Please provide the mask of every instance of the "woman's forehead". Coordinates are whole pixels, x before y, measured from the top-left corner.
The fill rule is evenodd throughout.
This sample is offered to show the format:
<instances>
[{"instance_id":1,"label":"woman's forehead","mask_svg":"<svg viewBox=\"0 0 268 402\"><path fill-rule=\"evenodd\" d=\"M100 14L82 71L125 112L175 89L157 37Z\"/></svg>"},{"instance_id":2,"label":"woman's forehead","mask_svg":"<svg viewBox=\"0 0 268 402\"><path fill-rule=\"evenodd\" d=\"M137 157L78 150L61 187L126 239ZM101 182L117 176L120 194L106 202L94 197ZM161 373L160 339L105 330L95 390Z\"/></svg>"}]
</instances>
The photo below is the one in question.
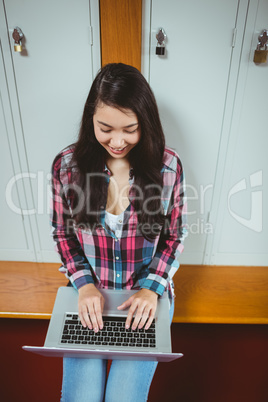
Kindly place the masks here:
<instances>
[{"instance_id":1,"label":"woman's forehead","mask_svg":"<svg viewBox=\"0 0 268 402\"><path fill-rule=\"evenodd\" d=\"M106 118L112 120L116 120L120 119L120 120L128 122L128 124L138 122L138 119L135 113L130 109L121 108L114 106L107 105L103 103L99 103L96 108L95 111L94 115L100 117Z\"/></svg>"}]
</instances>

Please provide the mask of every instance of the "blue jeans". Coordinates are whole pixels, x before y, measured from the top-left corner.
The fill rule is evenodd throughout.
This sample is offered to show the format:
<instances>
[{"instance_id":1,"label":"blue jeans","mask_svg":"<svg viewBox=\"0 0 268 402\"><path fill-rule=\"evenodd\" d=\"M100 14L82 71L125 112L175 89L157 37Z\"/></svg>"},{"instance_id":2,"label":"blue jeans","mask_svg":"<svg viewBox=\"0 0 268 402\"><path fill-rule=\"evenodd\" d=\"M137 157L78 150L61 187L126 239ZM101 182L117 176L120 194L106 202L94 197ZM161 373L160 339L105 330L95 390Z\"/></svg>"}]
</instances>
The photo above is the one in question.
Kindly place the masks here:
<instances>
[{"instance_id":1,"label":"blue jeans","mask_svg":"<svg viewBox=\"0 0 268 402\"><path fill-rule=\"evenodd\" d=\"M142 402L147 400L151 383L158 363L153 361L133 361L113 360L109 372L107 379L107 360L95 359L63 358L63 365L62 397L60 402L101 402L105 400L105 402ZM172 302L170 309L170 322L171 324L174 312L174 302Z\"/></svg>"}]
</instances>

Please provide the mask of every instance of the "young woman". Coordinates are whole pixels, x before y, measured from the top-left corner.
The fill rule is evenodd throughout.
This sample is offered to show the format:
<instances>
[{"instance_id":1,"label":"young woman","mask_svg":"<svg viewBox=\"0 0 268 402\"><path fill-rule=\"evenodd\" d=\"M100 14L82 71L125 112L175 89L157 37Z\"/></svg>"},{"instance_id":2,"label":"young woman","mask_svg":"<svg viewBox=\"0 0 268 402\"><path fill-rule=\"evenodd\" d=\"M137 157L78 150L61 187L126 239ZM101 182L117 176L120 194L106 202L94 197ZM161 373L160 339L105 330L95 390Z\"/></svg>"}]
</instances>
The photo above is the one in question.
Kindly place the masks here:
<instances>
[{"instance_id":1,"label":"young woman","mask_svg":"<svg viewBox=\"0 0 268 402\"><path fill-rule=\"evenodd\" d=\"M183 250L183 241L186 234L185 218L186 214L186 201L183 169L179 157L173 150L165 148L165 140L155 99L149 85L140 72L133 67L119 63L105 65L96 76L85 104L78 141L58 154L53 163L52 172L52 189L53 195L52 220L53 236L63 264L61 269L79 294L78 303L80 319L83 325L97 332L103 328L102 312L105 301L98 288L121 289L138 289L135 295L126 300L118 309L128 309L125 328L149 328L155 315L158 297L167 289L170 296L170 320L172 320L174 306L173 299L174 295L172 278L179 266L178 257ZM146 361L113 361L107 379L107 361L94 359L78 359L68 358L63 361L62 401L78 402L89 401L146 401L157 363Z\"/></svg>"}]
</instances>

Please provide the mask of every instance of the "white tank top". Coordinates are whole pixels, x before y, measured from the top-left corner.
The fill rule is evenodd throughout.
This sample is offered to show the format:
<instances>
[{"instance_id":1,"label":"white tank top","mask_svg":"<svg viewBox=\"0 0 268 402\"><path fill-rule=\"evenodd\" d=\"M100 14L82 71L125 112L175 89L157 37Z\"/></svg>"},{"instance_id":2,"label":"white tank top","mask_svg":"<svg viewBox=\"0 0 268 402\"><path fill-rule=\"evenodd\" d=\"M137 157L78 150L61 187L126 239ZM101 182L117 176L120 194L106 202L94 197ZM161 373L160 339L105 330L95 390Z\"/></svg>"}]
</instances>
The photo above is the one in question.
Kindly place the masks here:
<instances>
[{"instance_id":1,"label":"white tank top","mask_svg":"<svg viewBox=\"0 0 268 402\"><path fill-rule=\"evenodd\" d=\"M110 213L106 211L106 221L107 225L111 228L111 230L115 232L118 224L122 224L123 222L123 218L124 212L123 212L119 215L115 215Z\"/></svg>"}]
</instances>

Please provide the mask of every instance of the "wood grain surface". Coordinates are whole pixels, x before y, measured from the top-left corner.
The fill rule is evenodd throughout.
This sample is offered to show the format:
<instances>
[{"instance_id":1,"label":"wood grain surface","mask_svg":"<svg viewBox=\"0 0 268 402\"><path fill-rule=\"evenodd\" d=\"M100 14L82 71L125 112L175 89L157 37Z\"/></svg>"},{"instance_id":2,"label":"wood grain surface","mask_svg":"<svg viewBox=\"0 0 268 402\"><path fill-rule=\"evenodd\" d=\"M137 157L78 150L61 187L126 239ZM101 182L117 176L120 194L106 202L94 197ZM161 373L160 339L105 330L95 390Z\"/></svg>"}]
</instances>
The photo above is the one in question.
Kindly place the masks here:
<instances>
[{"instance_id":1,"label":"wood grain surface","mask_svg":"<svg viewBox=\"0 0 268 402\"><path fill-rule=\"evenodd\" d=\"M185 265L180 267L174 278L175 288L175 310L173 322L182 323L215 323L268 324L268 267L211 266L197 265ZM61 264L0 261L0 280L1 284L0 305L0 317L29 318L50 318L54 303L57 290L60 286L66 286L68 280L57 270Z\"/></svg>"},{"instance_id":2,"label":"wood grain surface","mask_svg":"<svg viewBox=\"0 0 268 402\"><path fill-rule=\"evenodd\" d=\"M175 291L176 297L175 302L175 306L174 322L187 323L235 323L264 324L268 323L268 267L230 266L185 265L181 267L175 276Z\"/></svg>"},{"instance_id":3,"label":"wood grain surface","mask_svg":"<svg viewBox=\"0 0 268 402\"><path fill-rule=\"evenodd\" d=\"M0 282L1 286L0 301L0 317L29 318L35 318L50 319L56 295L57 289L61 286L66 286L67 280L64 275L58 271L60 264L44 263L22 262L0 261Z\"/></svg>"},{"instance_id":4,"label":"wood grain surface","mask_svg":"<svg viewBox=\"0 0 268 402\"><path fill-rule=\"evenodd\" d=\"M102 67L107 63L120 62L131 65L141 70L141 32L142 10L142 0L100 0L101 41Z\"/></svg>"}]
</instances>

